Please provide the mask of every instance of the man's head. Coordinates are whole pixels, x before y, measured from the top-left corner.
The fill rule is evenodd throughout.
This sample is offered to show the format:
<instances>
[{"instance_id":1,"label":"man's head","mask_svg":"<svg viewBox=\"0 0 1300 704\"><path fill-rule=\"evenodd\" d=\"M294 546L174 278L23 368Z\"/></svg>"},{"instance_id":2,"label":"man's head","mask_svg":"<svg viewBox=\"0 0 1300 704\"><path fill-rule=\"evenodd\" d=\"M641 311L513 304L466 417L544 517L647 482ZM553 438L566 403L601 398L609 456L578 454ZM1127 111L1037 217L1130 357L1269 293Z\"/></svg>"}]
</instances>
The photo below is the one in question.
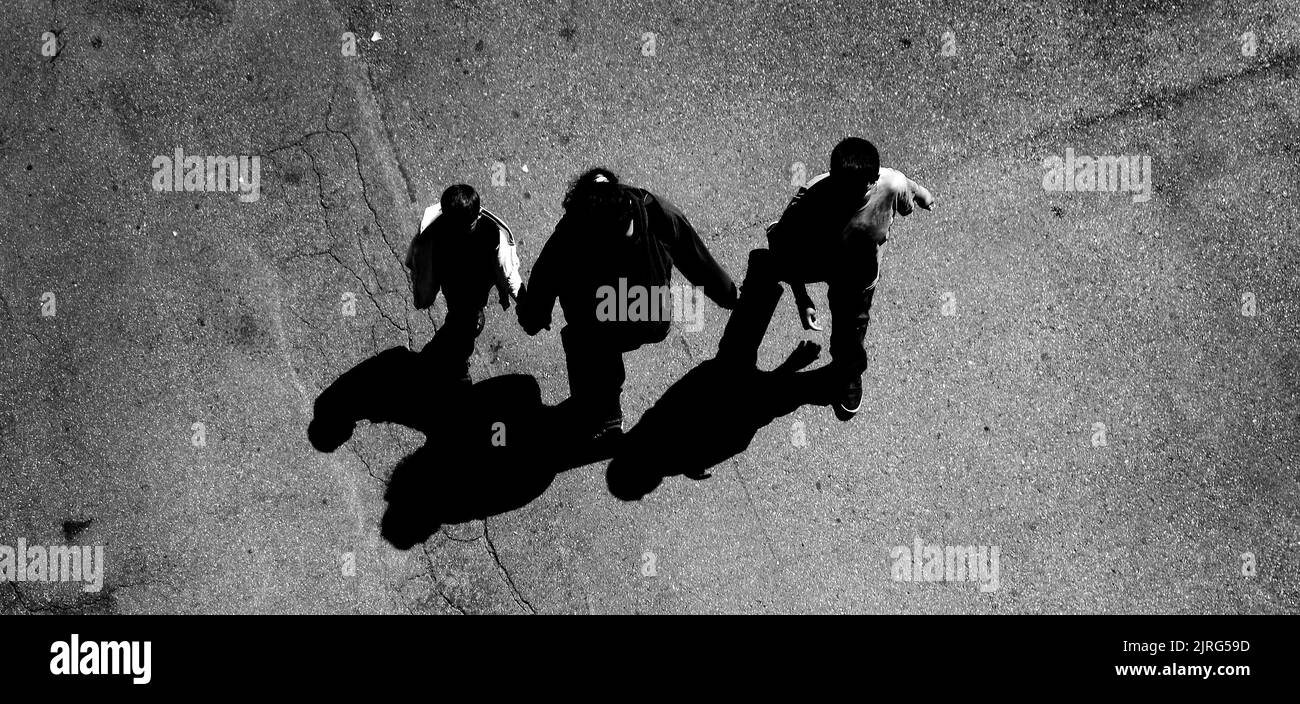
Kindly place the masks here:
<instances>
[{"instance_id":1,"label":"man's head","mask_svg":"<svg viewBox=\"0 0 1300 704\"><path fill-rule=\"evenodd\" d=\"M835 146L831 154L830 174L833 179L847 185L866 187L874 183L879 176L879 155L875 146L867 140L857 137L849 137L844 139Z\"/></svg>"},{"instance_id":2,"label":"man's head","mask_svg":"<svg viewBox=\"0 0 1300 704\"><path fill-rule=\"evenodd\" d=\"M571 217L577 220L595 225L626 226L631 214L630 206L619 184L618 176L606 168L598 167L588 170L573 180L562 201L566 217Z\"/></svg>"},{"instance_id":3,"label":"man's head","mask_svg":"<svg viewBox=\"0 0 1300 704\"><path fill-rule=\"evenodd\" d=\"M453 224L470 225L479 217L481 210L480 198L474 188L465 184L458 184L449 187L441 194L440 203L443 217Z\"/></svg>"}]
</instances>

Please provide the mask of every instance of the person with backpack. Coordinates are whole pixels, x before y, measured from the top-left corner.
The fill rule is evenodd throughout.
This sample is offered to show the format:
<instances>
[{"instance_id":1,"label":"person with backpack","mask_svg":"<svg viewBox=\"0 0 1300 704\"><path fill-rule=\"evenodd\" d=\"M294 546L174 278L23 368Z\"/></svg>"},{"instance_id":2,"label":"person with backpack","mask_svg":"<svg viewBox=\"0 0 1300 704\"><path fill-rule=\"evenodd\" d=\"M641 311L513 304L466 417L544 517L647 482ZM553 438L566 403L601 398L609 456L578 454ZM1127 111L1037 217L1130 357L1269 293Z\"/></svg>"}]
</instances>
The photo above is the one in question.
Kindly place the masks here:
<instances>
[{"instance_id":1,"label":"person with backpack","mask_svg":"<svg viewBox=\"0 0 1300 704\"><path fill-rule=\"evenodd\" d=\"M670 306L666 300L674 265L711 300L727 311L735 307L740 291L728 273L714 259L684 214L668 201L648 191L620 183L616 173L596 167L575 178L563 199L564 214L539 255L528 279L527 294L516 307L521 326L531 337L550 327L555 299L560 301L566 324L561 333L566 359L575 422L595 439L622 436L621 390L626 377L622 354L666 339L671 325ZM611 301L611 293L616 291L619 301Z\"/></svg>"}]
</instances>

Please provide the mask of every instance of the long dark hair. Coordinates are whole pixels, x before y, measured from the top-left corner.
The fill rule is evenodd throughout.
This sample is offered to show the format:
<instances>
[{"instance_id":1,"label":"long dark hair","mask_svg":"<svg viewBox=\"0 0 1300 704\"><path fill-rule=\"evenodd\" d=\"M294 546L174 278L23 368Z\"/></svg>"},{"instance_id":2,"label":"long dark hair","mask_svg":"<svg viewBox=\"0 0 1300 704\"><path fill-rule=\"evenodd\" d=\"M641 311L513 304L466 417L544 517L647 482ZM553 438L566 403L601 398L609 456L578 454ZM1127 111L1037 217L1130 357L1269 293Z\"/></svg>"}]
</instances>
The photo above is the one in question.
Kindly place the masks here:
<instances>
[{"instance_id":1,"label":"long dark hair","mask_svg":"<svg viewBox=\"0 0 1300 704\"><path fill-rule=\"evenodd\" d=\"M572 181L562 201L566 219L582 223L588 227L612 227L625 224L631 214L631 205L616 174L604 167L595 167L586 171Z\"/></svg>"}]
</instances>

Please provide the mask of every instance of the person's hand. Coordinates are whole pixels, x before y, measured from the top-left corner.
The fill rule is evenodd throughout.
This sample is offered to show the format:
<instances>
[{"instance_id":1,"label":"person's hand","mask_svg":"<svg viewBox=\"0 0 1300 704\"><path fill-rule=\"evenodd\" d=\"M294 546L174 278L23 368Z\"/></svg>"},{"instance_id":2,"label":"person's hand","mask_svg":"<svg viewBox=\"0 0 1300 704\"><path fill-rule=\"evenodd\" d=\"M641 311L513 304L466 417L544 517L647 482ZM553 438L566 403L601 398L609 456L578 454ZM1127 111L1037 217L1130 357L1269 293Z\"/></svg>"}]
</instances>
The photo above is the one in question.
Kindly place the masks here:
<instances>
[{"instance_id":1,"label":"person's hand","mask_svg":"<svg viewBox=\"0 0 1300 704\"><path fill-rule=\"evenodd\" d=\"M800 317L802 325L805 330L822 331L823 329L818 323L816 308L811 306L805 306L800 308Z\"/></svg>"},{"instance_id":2,"label":"person's hand","mask_svg":"<svg viewBox=\"0 0 1300 704\"><path fill-rule=\"evenodd\" d=\"M772 371L776 373L791 374L808 366L815 362L821 351L821 345L807 340L801 340L795 349L782 364Z\"/></svg>"},{"instance_id":3,"label":"person's hand","mask_svg":"<svg viewBox=\"0 0 1300 704\"><path fill-rule=\"evenodd\" d=\"M526 285L521 285L519 292L516 294L510 294L502 299L501 302L503 310L508 310L509 306L509 299L513 299L517 307L526 295L527 290Z\"/></svg>"},{"instance_id":4,"label":"person's hand","mask_svg":"<svg viewBox=\"0 0 1300 704\"><path fill-rule=\"evenodd\" d=\"M719 306L724 309L730 311L735 310L738 305L740 297L740 291L738 286L733 283L728 294L723 300L719 302Z\"/></svg>"}]
</instances>

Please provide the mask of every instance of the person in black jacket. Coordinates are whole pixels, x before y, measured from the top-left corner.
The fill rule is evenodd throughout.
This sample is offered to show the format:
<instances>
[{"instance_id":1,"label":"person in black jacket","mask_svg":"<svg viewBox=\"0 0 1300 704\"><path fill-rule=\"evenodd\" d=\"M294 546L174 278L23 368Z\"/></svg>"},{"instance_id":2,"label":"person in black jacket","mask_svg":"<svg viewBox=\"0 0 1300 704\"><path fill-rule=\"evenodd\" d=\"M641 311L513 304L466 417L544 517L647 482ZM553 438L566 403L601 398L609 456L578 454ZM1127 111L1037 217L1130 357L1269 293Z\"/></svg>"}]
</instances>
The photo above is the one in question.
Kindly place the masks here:
<instances>
[{"instance_id":1,"label":"person in black jacket","mask_svg":"<svg viewBox=\"0 0 1300 704\"><path fill-rule=\"evenodd\" d=\"M667 201L647 191L619 183L618 176L606 169L594 168L579 176L571 185L563 201L564 215L535 262L527 287L528 295L520 300L518 311L519 323L530 336L550 327L554 302L558 297L567 323L562 332L575 419L600 438L622 434L621 389L626 376L621 354L666 339L671 323L667 294L674 264L717 305L729 310L735 307L740 292L728 273L715 261L683 213ZM611 306L610 292L640 297L640 303L621 300Z\"/></svg>"},{"instance_id":2,"label":"person in black jacket","mask_svg":"<svg viewBox=\"0 0 1300 704\"><path fill-rule=\"evenodd\" d=\"M771 267L778 280L789 283L804 329L821 331L815 306L805 287L809 283L826 282L833 323L830 340L832 382L842 387L838 399L831 404L837 418L848 422L860 411L862 397L862 377L868 367L865 340L873 298L879 279L883 250L895 215L908 216L917 207L929 210L935 203L932 193L898 171L880 166L878 149L864 138L850 137L839 142L832 151L830 172L816 177L793 198L778 222L767 228Z\"/></svg>"}]
</instances>

